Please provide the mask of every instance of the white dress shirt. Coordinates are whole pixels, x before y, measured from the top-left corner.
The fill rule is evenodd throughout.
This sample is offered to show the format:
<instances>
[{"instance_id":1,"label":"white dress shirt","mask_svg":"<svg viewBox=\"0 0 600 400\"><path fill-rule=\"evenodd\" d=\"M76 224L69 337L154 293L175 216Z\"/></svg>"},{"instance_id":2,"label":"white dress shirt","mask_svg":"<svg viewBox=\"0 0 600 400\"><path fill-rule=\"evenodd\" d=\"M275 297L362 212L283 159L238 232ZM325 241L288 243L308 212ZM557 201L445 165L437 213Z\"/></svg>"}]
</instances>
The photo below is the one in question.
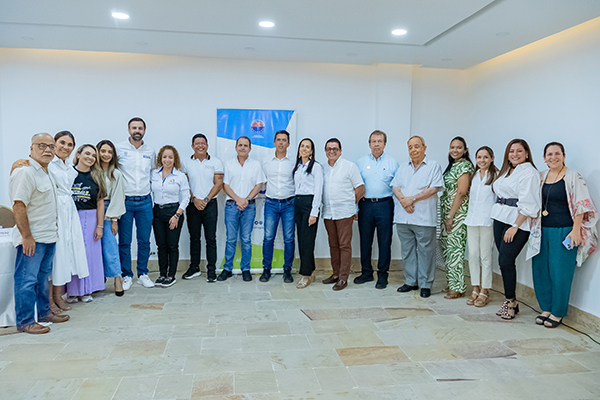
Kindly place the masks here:
<instances>
[{"instance_id":1,"label":"white dress shirt","mask_svg":"<svg viewBox=\"0 0 600 400\"><path fill-rule=\"evenodd\" d=\"M266 180L261 165L258 161L250 158L247 158L243 166L239 163L237 156L225 162L224 169L224 184L228 185L239 198L246 198L257 184L263 184ZM227 196L227 200L231 200L231 197Z\"/></svg>"},{"instance_id":2,"label":"white dress shirt","mask_svg":"<svg viewBox=\"0 0 600 400\"><path fill-rule=\"evenodd\" d=\"M294 161L286 155L284 158L278 159L275 154L264 158L262 166L267 182L266 195L268 198L281 200L289 198L294 196L295 190L293 177Z\"/></svg>"},{"instance_id":3,"label":"white dress shirt","mask_svg":"<svg viewBox=\"0 0 600 400\"><path fill-rule=\"evenodd\" d=\"M294 175L295 191L295 195L313 195L312 206L310 216L318 217L322 199L323 185L323 170L322 165L315 161L310 175L306 172L308 167L309 161L305 164L299 163L298 167Z\"/></svg>"},{"instance_id":4,"label":"white dress shirt","mask_svg":"<svg viewBox=\"0 0 600 400\"><path fill-rule=\"evenodd\" d=\"M365 184L365 198L369 199L384 198L393 196L393 191L390 184L399 166L394 158L384 153L377 159L370 153L358 160L357 164L363 180Z\"/></svg>"},{"instance_id":5,"label":"white dress shirt","mask_svg":"<svg viewBox=\"0 0 600 400\"><path fill-rule=\"evenodd\" d=\"M323 218L337 220L348 218L356 214L357 210L355 195L355 189L364 184L357 165L347 160L340 157L335 163L333 167L326 162L324 168L323 205Z\"/></svg>"},{"instance_id":6,"label":"white dress shirt","mask_svg":"<svg viewBox=\"0 0 600 400\"><path fill-rule=\"evenodd\" d=\"M119 159L119 168L125 180L125 196L144 196L150 193L150 175L152 170L155 166L155 152L151 147L144 143L137 149L127 140L116 145L117 154Z\"/></svg>"},{"instance_id":7,"label":"white dress shirt","mask_svg":"<svg viewBox=\"0 0 600 400\"><path fill-rule=\"evenodd\" d=\"M399 188L405 197L411 197L421 192L426 189L433 187L444 188L444 184L442 170L439 164L433 160L428 160L426 156L416 171L411 161L407 162L401 164L390 186ZM404 209L396 197L394 196L395 207L394 210L394 223L400 223L421 226L434 227L438 225L437 207L438 201L437 194L424 200L420 200L414 203L414 212L410 214Z\"/></svg>"},{"instance_id":8,"label":"white dress shirt","mask_svg":"<svg viewBox=\"0 0 600 400\"><path fill-rule=\"evenodd\" d=\"M9 196L12 203L19 201L23 203L27 208L27 215L31 234L35 242L40 243L54 243L58 239L56 194L57 186L48 173L46 173L40 164L31 158L29 158L29 166L18 168L13 171L10 177L9 184ZM12 240L15 247L22 244L22 236L17 226L12 231Z\"/></svg>"},{"instance_id":9,"label":"white dress shirt","mask_svg":"<svg viewBox=\"0 0 600 400\"><path fill-rule=\"evenodd\" d=\"M496 196L492 190L492 185L487 185L485 184L489 176L487 170L482 180L480 176L480 172L478 169L473 177L470 188L468 213L464 223L468 226L484 226L488 227L492 225L491 212L493 206L496 200Z\"/></svg>"},{"instance_id":10,"label":"white dress shirt","mask_svg":"<svg viewBox=\"0 0 600 400\"><path fill-rule=\"evenodd\" d=\"M495 203L492 208L491 218L509 225L514 224L518 216L519 212L525 216L533 218L537 217L539 209L541 208L540 187L540 173L530 163L526 162L517 166L508 177L504 175L500 177L494 182L493 187L495 194L500 198L509 199L514 198L518 199L516 207ZM530 231L530 218L527 218L519 228L525 231Z\"/></svg>"},{"instance_id":11,"label":"white dress shirt","mask_svg":"<svg viewBox=\"0 0 600 400\"><path fill-rule=\"evenodd\" d=\"M184 165L184 172L188 175L190 187L193 195L199 199L204 199L208 196L214 185L214 176L224 174L224 170L222 162L218 158L211 156L201 161L196 158L192 154L192 158L187 160Z\"/></svg>"},{"instance_id":12,"label":"white dress shirt","mask_svg":"<svg viewBox=\"0 0 600 400\"><path fill-rule=\"evenodd\" d=\"M182 172L174 168L172 172L163 179L162 174L162 168L152 170L151 188L152 190L153 203L161 205L175 203L179 203L179 208L185 209L189 203L190 197L190 191L187 176Z\"/></svg>"}]
</instances>

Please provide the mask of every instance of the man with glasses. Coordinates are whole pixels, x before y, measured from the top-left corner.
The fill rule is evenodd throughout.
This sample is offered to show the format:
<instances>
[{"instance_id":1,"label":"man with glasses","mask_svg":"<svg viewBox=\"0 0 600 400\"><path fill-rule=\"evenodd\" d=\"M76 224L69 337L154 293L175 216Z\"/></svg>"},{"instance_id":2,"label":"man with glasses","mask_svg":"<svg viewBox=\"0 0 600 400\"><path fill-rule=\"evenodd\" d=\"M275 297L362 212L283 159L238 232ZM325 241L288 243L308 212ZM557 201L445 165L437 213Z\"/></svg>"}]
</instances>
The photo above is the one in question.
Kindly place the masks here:
<instances>
[{"instance_id":1,"label":"man with glasses","mask_svg":"<svg viewBox=\"0 0 600 400\"><path fill-rule=\"evenodd\" d=\"M53 314L49 307L49 283L48 279L51 274L56 242L58 238L57 220L56 185L52 180L48 172L48 165L54 157L55 141L48 133L38 133L32 137L30 152L29 165L13 170L9 183L9 196L13 204L14 215L17 229L13 229L12 234L13 243L17 249L14 278L15 305L17 330L32 334L45 334L51 329L35 322L35 308L37 307L38 322L50 322L59 323L68 321L70 316Z\"/></svg>"},{"instance_id":2,"label":"man with glasses","mask_svg":"<svg viewBox=\"0 0 600 400\"><path fill-rule=\"evenodd\" d=\"M341 142L336 138L331 138L326 142L325 150L328 161L324 166L323 209L323 218L329 241L331 263L333 271L332 275L323 281L324 285L334 283L333 290L341 290L346 287L350 271L352 256L351 242L352 238L352 223L356 219L357 209L356 204L365 193L364 184L356 164L341 158Z\"/></svg>"}]
</instances>

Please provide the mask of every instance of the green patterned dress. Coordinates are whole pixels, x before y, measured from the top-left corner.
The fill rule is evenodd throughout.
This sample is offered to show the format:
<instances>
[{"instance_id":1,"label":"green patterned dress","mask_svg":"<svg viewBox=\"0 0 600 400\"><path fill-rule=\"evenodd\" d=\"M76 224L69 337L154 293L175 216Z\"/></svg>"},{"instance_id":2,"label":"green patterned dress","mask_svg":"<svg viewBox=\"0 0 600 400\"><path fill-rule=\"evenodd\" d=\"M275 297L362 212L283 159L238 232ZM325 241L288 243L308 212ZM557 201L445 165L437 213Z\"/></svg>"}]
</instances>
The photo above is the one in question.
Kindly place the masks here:
<instances>
[{"instance_id":1,"label":"green patterned dress","mask_svg":"<svg viewBox=\"0 0 600 400\"><path fill-rule=\"evenodd\" d=\"M440 199L441 217L441 228L440 243L446 269L446 273L449 289L455 292L463 293L467 290L464 278L465 256L467 233L467 228L464 222L468 212L468 194L465 198L453 217L453 228L451 232L446 232L445 222L447 216L450 211L458 189L457 182L460 177L464 174L472 174L474 171L474 166L468 161L464 160L453 164L450 170L444 176L445 189Z\"/></svg>"}]
</instances>

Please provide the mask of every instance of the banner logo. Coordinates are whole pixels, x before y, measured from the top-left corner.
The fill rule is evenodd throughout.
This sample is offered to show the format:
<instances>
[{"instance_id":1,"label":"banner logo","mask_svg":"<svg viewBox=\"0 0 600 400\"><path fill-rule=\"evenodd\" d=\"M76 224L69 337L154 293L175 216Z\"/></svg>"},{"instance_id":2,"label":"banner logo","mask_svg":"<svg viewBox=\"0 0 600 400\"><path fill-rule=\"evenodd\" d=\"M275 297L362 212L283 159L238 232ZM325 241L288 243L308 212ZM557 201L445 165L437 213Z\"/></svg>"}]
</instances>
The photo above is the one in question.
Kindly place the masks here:
<instances>
[{"instance_id":1,"label":"banner logo","mask_svg":"<svg viewBox=\"0 0 600 400\"><path fill-rule=\"evenodd\" d=\"M258 133L259 134L263 133L263 132L265 128L263 121L259 120L254 120L251 125L251 128L254 133Z\"/></svg>"}]
</instances>

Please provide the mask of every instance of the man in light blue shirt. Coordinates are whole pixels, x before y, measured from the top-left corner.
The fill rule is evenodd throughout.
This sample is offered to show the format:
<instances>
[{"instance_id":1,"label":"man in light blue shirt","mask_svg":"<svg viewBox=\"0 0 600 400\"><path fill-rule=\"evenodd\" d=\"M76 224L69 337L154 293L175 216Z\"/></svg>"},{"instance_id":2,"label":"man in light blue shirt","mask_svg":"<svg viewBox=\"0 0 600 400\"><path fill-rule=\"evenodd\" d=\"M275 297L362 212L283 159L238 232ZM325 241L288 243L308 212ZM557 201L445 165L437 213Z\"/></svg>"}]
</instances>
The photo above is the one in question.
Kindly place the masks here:
<instances>
[{"instance_id":1,"label":"man in light blue shirt","mask_svg":"<svg viewBox=\"0 0 600 400\"><path fill-rule=\"evenodd\" d=\"M369 135L369 145L371 153L361 158L357 163L361 175L365 185L365 196L359 201L358 224L360 236L361 270L361 275L354 279L354 284L360 284L374 280L371 259L374 234L377 228L378 250L378 279L375 287L379 289L387 288L389 267L391 260L391 246L393 230L393 218L394 210L393 191L390 184L398 168L398 164L394 158L383 153L387 143L387 136L383 131L375 130Z\"/></svg>"}]
</instances>

